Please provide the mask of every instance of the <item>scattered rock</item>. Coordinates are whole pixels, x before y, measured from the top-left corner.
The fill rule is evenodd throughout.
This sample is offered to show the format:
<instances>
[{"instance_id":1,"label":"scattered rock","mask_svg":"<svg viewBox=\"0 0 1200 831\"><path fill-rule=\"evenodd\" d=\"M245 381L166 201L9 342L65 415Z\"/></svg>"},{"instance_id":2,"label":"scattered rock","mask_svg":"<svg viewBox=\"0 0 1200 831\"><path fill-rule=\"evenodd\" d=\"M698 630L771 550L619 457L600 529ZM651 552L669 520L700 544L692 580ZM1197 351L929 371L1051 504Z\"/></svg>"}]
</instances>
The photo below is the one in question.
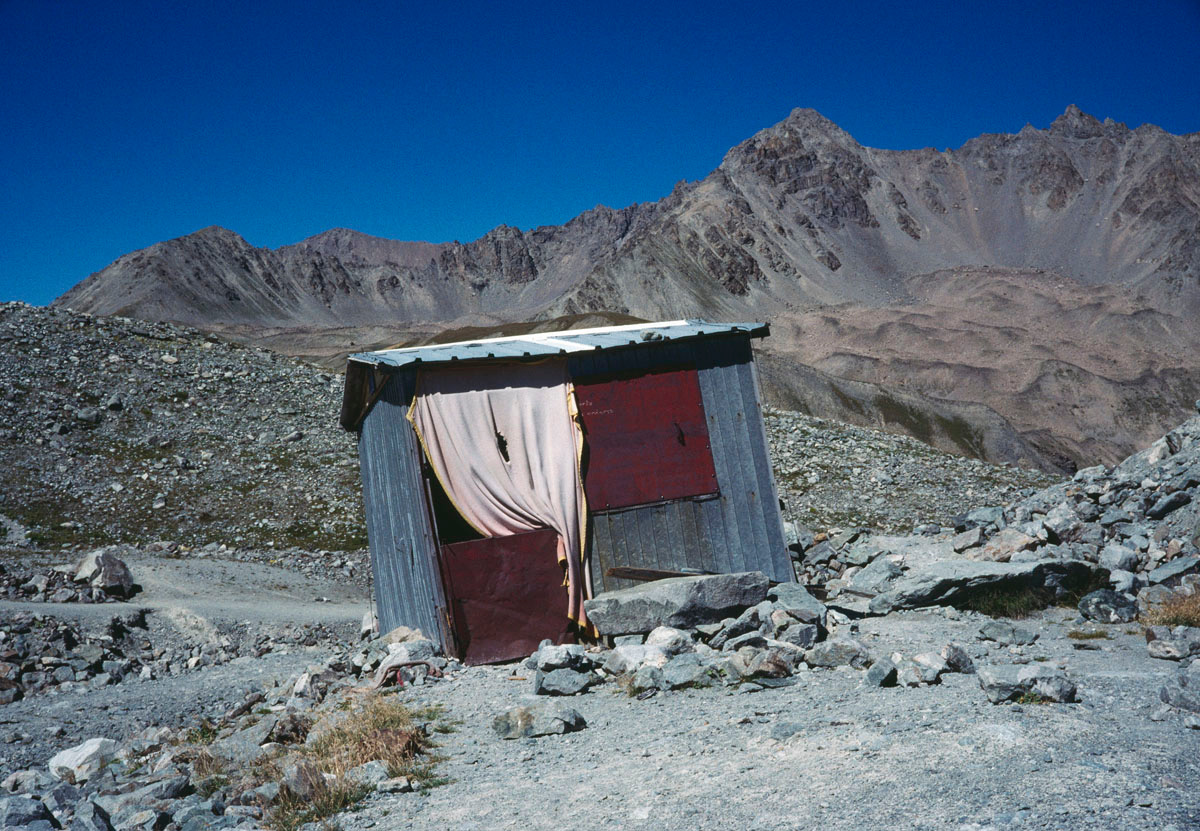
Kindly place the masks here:
<instances>
[{"instance_id":1,"label":"scattered rock","mask_svg":"<svg viewBox=\"0 0 1200 831\"><path fill-rule=\"evenodd\" d=\"M599 678L593 672L581 672L564 668L559 668L546 672L538 671L535 677L533 690L534 694L543 695L575 695L583 692L589 687L598 682Z\"/></svg>"},{"instance_id":2,"label":"scattered rock","mask_svg":"<svg viewBox=\"0 0 1200 831\"><path fill-rule=\"evenodd\" d=\"M1108 589L1101 589L1085 595L1080 601L1078 607L1081 615L1086 619L1104 623L1116 623L1129 622L1136 619L1138 611L1136 600Z\"/></svg>"},{"instance_id":3,"label":"scattered rock","mask_svg":"<svg viewBox=\"0 0 1200 831\"><path fill-rule=\"evenodd\" d=\"M100 771L115 756L118 746L117 742L107 738L96 737L56 754L47 762L50 774L56 778L74 784L86 781Z\"/></svg>"},{"instance_id":4,"label":"scattered rock","mask_svg":"<svg viewBox=\"0 0 1200 831\"><path fill-rule=\"evenodd\" d=\"M868 667L871 662L871 657L865 645L858 641L850 638L834 638L823 643L818 644L804 654L804 660L809 666L822 667L852 666L860 669Z\"/></svg>"},{"instance_id":5,"label":"scattered rock","mask_svg":"<svg viewBox=\"0 0 1200 831\"><path fill-rule=\"evenodd\" d=\"M861 685L865 687L892 687L897 685L897 666L889 659L881 659L873 663L864 674Z\"/></svg>"},{"instance_id":6,"label":"scattered rock","mask_svg":"<svg viewBox=\"0 0 1200 831\"><path fill-rule=\"evenodd\" d=\"M979 637L984 640L990 640L1002 645L1028 645L1034 643L1037 639L1038 635L1024 628L1016 626L1008 621L995 620L987 623L979 630Z\"/></svg>"},{"instance_id":7,"label":"scattered rock","mask_svg":"<svg viewBox=\"0 0 1200 831\"><path fill-rule=\"evenodd\" d=\"M527 738L578 731L586 727L586 722L579 712L559 702L547 700L528 706L521 706L509 710L494 720L493 727L498 736L505 739Z\"/></svg>"}]
</instances>

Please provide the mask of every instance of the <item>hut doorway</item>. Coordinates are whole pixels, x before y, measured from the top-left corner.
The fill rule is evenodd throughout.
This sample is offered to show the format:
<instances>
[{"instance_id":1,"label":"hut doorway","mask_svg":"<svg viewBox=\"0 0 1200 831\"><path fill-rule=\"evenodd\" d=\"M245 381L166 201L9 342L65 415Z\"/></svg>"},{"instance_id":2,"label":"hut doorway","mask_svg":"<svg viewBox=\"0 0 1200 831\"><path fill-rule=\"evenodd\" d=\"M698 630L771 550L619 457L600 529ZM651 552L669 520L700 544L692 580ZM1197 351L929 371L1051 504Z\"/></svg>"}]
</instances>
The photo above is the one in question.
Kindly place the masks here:
<instances>
[{"instance_id":1,"label":"hut doorway","mask_svg":"<svg viewBox=\"0 0 1200 831\"><path fill-rule=\"evenodd\" d=\"M459 513L426 462L423 468L435 532L439 545L439 563L448 606L447 616L458 658L468 665L495 663L522 658L534 652L544 638L560 644L572 640L566 592L563 587L563 569L557 561L559 536L553 529L543 528L512 535L488 538L476 531Z\"/></svg>"}]
</instances>

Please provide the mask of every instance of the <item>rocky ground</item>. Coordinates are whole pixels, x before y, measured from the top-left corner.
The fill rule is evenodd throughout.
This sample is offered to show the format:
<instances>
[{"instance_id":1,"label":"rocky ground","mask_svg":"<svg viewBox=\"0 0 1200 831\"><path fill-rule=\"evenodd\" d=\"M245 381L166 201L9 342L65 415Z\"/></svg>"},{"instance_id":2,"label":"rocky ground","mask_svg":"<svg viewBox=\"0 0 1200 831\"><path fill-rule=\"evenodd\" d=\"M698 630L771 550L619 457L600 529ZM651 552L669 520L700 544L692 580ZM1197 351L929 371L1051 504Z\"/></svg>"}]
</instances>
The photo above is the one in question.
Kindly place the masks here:
<instances>
[{"instance_id":1,"label":"rocky ground","mask_svg":"<svg viewBox=\"0 0 1200 831\"><path fill-rule=\"evenodd\" d=\"M43 547L174 541L189 547L284 548L353 551L364 549L355 440L335 425L341 390L341 377L265 351L243 347L171 325L105 318L10 303L0 306L0 468L0 513L26 527L33 542Z\"/></svg>"},{"instance_id":2,"label":"rocky ground","mask_svg":"<svg viewBox=\"0 0 1200 831\"><path fill-rule=\"evenodd\" d=\"M773 589L752 575L734 578L718 608L700 608L669 580L648 585L659 606L598 600L592 616L612 638L607 646L544 648L526 663L464 668L412 633L358 640L370 591L352 441L335 426L337 379L292 361L216 342L185 330L9 304L0 309L0 339L11 360L1 364L4 547L0 558L0 699L0 824L32 828L288 828L283 808L324 803L344 828L760 828L1200 828L1200 630L1188 610L1200 603L1200 417L1115 468L1089 468L1067 481L939 453L910 440L771 410L766 419L800 585ZM387 749L362 750L352 764L319 768L323 737L399 703L417 714L413 722L386 722ZM204 388L208 395L160 401L164 391Z\"/></svg>"}]
</instances>

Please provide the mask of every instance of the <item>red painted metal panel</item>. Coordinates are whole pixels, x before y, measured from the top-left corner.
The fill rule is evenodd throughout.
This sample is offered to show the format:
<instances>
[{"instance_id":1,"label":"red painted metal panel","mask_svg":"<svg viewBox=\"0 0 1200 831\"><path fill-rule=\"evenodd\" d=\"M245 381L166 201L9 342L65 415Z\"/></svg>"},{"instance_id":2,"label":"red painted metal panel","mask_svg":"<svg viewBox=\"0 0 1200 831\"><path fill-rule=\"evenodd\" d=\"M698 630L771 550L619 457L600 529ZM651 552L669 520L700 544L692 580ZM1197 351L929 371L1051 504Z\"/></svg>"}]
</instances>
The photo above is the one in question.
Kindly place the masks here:
<instances>
[{"instance_id":1,"label":"red painted metal panel","mask_svg":"<svg viewBox=\"0 0 1200 831\"><path fill-rule=\"evenodd\" d=\"M673 368L635 374L614 375L578 380L575 385L587 444L585 487L590 510L596 511L718 493L718 489L697 373L694 368Z\"/></svg>"},{"instance_id":2,"label":"red painted metal panel","mask_svg":"<svg viewBox=\"0 0 1200 831\"><path fill-rule=\"evenodd\" d=\"M542 640L548 638L557 644L568 640L567 593L563 585L563 571L557 560L558 534L550 528L515 535L464 542L442 546L442 564L459 656L465 663L473 665L499 662L525 657L535 651Z\"/></svg>"}]
</instances>

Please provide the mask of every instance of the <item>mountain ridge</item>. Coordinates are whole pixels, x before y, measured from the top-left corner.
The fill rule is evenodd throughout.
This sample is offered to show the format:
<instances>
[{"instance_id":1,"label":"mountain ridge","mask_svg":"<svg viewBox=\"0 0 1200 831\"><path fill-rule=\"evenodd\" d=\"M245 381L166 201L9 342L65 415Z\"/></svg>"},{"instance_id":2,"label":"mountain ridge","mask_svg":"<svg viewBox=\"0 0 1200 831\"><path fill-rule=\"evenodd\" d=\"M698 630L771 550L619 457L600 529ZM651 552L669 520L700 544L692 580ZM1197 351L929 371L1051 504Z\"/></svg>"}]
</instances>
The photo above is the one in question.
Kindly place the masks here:
<instances>
[{"instance_id":1,"label":"mountain ridge","mask_svg":"<svg viewBox=\"0 0 1200 831\"><path fill-rule=\"evenodd\" d=\"M255 248L232 231L212 227L125 255L54 301L83 311L164 320L229 332L308 330L480 326L606 313L637 318L770 319L776 326L771 348L825 373L886 387L902 381L913 393L991 406L1050 457L1082 463L1117 460L1183 416L1200 382L1200 133L1174 135L1150 124L1137 127L1095 118L1072 105L1047 128L979 135L955 149L888 150L866 147L815 110L801 108L732 148L706 178L680 183L663 199L615 209L599 206L564 223L523 230L502 224L473 242L405 242L335 228L278 249ZM1136 389L1154 392L1151 418L1139 410ZM1051 414L1051 388L1078 409ZM933 356L953 358L940 373L920 367ZM1082 412L1090 408L1113 410L1109 419Z\"/></svg>"}]
</instances>

